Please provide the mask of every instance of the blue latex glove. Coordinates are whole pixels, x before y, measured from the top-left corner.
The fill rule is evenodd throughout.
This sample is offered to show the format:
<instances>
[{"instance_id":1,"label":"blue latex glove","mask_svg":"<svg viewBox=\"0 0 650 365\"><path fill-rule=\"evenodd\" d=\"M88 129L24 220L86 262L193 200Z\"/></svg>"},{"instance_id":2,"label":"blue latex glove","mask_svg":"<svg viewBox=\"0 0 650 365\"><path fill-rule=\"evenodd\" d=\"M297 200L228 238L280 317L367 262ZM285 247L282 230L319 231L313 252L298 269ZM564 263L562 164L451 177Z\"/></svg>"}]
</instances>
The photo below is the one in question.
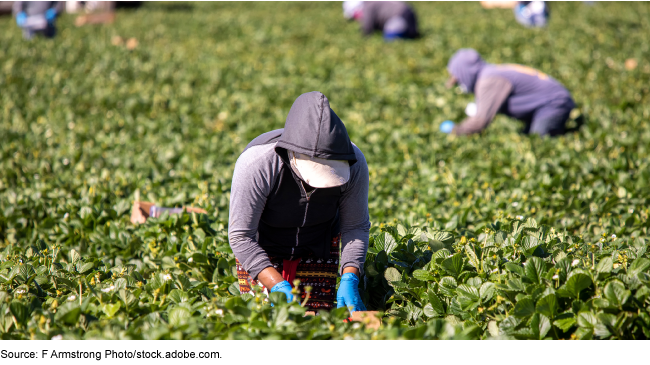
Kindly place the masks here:
<instances>
[{"instance_id":1,"label":"blue latex glove","mask_svg":"<svg viewBox=\"0 0 650 365\"><path fill-rule=\"evenodd\" d=\"M55 19L57 15L57 13L55 9L54 8L50 8L46 10L45 16L46 20L50 23L52 23Z\"/></svg>"},{"instance_id":2,"label":"blue latex glove","mask_svg":"<svg viewBox=\"0 0 650 365\"><path fill-rule=\"evenodd\" d=\"M271 289L271 293L276 292L281 292L285 294L287 298L287 302L289 303L293 301L292 287L290 283L286 280L281 282L274 285Z\"/></svg>"},{"instance_id":3,"label":"blue latex glove","mask_svg":"<svg viewBox=\"0 0 650 365\"><path fill-rule=\"evenodd\" d=\"M440 128L439 128L441 132L448 134L451 133L455 125L455 123L449 120L445 120L445 121L441 123Z\"/></svg>"},{"instance_id":4,"label":"blue latex glove","mask_svg":"<svg viewBox=\"0 0 650 365\"><path fill-rule=\"evenodd\" d=\"M337 308L346 307L350 308L350 312L359 311L367 311L360 297L358 289L359 279L355 273L344 273L341 277L339 288L337 292Z\"/></svg>"},{"instance_id":5,"label":"blue latex glove","mask_svg":"<svg viewBox=\"0 0 650 365\"><path fill-rule=\"evenodd\" d=\"M19 12L16 17L16 21L17 25L22 27L25 23L27 19L27 16L25 12Z\"/></svg>"}]
</instances>

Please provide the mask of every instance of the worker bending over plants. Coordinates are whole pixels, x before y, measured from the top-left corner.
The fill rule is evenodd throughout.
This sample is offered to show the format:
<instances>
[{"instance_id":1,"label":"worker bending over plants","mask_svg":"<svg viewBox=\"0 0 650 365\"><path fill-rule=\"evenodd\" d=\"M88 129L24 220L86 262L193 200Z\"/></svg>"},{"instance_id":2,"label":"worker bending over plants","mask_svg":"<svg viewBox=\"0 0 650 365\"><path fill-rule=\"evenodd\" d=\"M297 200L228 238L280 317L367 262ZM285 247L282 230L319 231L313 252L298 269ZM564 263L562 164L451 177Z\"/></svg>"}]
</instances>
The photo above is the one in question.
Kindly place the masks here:
<instances>
[{"instance_id":1,"label":"worker bending over plants","mask_svg":"<svg viewBox=\"0 0 650 365\"><path fill-rule=\"evenodd\" d=\"M13 14L15 15L17 25L22 28L24 39L32 39L35 35L39 34L52 39L56 33L55 23L56 19L63 9L64 2L48 1L16 1L13 5Z\"/></svg>"},{"instance_id":2,"label":"worker bending over plants","mask_svg":"<svg viewBox=\"0 0 650 365\"><path fill-rule=\"evenodd\" d=\"M462 135L480 132L486 128L498 112L525 122L524 133L555 136L566 132L566 123L575 104L569 91L556 80L537 70L517 64L487 64L475 49L460 49L451 57L447 68L451 76L447 83L448 88L458 83L462 90L467 93L475 93L476 105L475 115L469 117L456 126L452 121L444 121L440 126L441 132Z\"/></svg>"},{"instance_id":3,"label":"worker bending over plants","mask_svg":"<svg viewBox=\"0 0 650 365\"><path fill-rule=\"evenodd\" d=\"M328 99L321 92L309 92L298 97L289 111L284 128L262 134L250 142L236 162L231 189L229 227L229 243L236 257L240 292L247 293L257 284L266 292L283 292L289 301L293 300L292 286L294 279L300 279L301 299L305 299L305 286L313 287L307 305L312 310L333 308L335 298L339 307L348 307L353 311L366 310L357 289L368 247L370 227L368 205L369 174L364 155L350 140L344 124L330 107ZM341 273L340 287L336 293L336 278Z\"/></svg>"},{"instance_id":4,"label":"worker bending over plants","mask_svg":"<svg viewBox=\"0 0 650 365\"><path fill-rule=\"evenodd\" d=\"M367 36L376 31L382 31L385 41L391 41L398 38L417 38L419 35L416 16L412 8L404 2L396 1L346 1L343 3L344 17L349 20L356 20L361 23L361 29L363 34Z\"/></svg>"}]
</instances>

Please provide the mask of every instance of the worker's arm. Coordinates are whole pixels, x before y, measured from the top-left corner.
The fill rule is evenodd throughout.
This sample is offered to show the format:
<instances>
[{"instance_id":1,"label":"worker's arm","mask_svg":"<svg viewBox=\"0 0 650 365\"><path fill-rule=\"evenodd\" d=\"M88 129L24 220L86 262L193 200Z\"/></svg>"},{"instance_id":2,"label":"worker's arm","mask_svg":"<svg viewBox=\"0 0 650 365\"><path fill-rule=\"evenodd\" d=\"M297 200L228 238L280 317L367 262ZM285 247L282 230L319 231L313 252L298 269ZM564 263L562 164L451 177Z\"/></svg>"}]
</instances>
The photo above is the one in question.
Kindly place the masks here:
<instances>
[{"instance_id":1,"label":"worker's arm","mask_svg":"<svg viewBox=\"0 0 650 365\"><path fill-rule=\"evenodd\" d=\"M363 267L368 249L370 224L368 206L369 175L366 161L362 152L355 146L353 146L357 158L357 162L351 166L350 179L344 186L339 202L340 225L341 231L341 256L340 261L341 273L352 272L358 275L363 272Z\"/></svg>"},{"instance_id":2,"label":"worker's arm","mask_svg":"<svg viewBox=\"0 0 650 365\"><path fill-rule=\"evenodd\" d=\"M452 133L459 135L464 135L477 133L485 129L493 119L498 111L507 99L512 91L513 86L507 79L500 77L489 77L482 78L477 81L475 96L477 107L477 111L476 115L465 119L458 125L453 128Z\"/></svg>"},{"instance_id":3,"label":"worker's arm","mask_svg":"<svg viewBox=\"0 0 650 365\"><path fill-rule=\"evenodd\" d=\"M259 244L256 237L260 219L273 183L280 169L280 159L269 158L270 153L275 155L274 144L250 147L238 159L235 166L232 182L230 202L229 227L228 235L230 245L235 255L246 271L254 279L260 280L270 290L282 277L273 267L266 253Z\"/></svg>"},{"instance_id":4,"label":"worker's arm","mask_svg":"<svg viewBox=\"0 0 650 365\"><path fill-rule=\"evenodd\" d=\"M341 234L341 277L339 287L337 291L337 308L345 307L352 311L365 311L366 307L361 299L358 288L368 247L370 225L368 207L369 175L367 164L365 158L359 149L353 145L357 161L350 169L350 180L343 187L342 195L339 200L339 207Z\"/></svg>"}]
</instances>

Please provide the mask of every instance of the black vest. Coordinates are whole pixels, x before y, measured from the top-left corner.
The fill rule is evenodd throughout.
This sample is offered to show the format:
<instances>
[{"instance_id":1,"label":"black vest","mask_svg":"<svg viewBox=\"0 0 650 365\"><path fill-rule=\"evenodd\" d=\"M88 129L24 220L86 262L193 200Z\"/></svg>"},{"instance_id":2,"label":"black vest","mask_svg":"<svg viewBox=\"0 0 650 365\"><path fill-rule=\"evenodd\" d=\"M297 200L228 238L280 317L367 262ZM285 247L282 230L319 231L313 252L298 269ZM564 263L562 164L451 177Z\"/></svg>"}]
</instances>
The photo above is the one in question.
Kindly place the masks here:
<instances>
[{"instance_id":1,"label":"black vest","mask_svg":"<svg viewBox=\"0 0 650 365\"><path fill-rule=\"evenodd\" d=\"M284 163L269 195L259 223L258 234L258 242L268 255L285 259L297 259L311 253L320 258L329 258L332 238L339 233L338 201L341 195L341 187L327 188L317 188L308 193L304 189L302 182L295 174L290 166L286 150L280 148L276 151ZM246 148L277 142L284 129L278 129L261 135L249 143Z\"/></svg>"}]
</instances>

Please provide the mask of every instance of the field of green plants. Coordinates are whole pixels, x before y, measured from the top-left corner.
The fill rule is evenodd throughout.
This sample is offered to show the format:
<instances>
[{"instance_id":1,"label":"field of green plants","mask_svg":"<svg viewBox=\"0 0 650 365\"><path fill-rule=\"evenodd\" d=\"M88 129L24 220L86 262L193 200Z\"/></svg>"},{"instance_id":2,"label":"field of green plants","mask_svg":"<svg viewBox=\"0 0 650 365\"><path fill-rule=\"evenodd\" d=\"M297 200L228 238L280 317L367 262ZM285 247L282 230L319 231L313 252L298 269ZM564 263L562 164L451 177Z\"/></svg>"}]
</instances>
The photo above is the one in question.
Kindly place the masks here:
<instances>
[{"instance_id":1,"label":"field of green plants","mask_svg":"<svg viewBox=\"0 0 650 365\"><path fill-rule=\"evenodd\" d=\"M648 248L650 188L650 5L646 3L552 3L550 27L540 30L521 28L509 10L485 10L477 3L415 3L424 38L415 41L384 43L380 35L363 39L356 24L344 21L340 3L146 3L141 9L120 11L113 25L75 28L72 14L61 17L57 39L25 42L11 17L0 18L0 272L0 339L447 339L650 339L650 255ZM371 242L361 289L367 308L383 312L382 326L375 331L360 323L344 323L345 308L305 318L304 308L271 294L272 308L260 294L240 296L227 237L229 191L235 161L247 142L259 134L282 126L294 98L313 89L324 93L367 158L370 171ZM445 89L446 63L457 48L476 48L488 62L525 63L555 77L572 91L578 107L571 117L586 121L579 131L553 140L518 134L519 122L500 116L483 135L459 138L437 132L444 119L460 121L471 96ZM167 206L193 206L207 209L208 215L162 216L135 227L128 219L135 199Z\"/></svg>"}]
</instances>

